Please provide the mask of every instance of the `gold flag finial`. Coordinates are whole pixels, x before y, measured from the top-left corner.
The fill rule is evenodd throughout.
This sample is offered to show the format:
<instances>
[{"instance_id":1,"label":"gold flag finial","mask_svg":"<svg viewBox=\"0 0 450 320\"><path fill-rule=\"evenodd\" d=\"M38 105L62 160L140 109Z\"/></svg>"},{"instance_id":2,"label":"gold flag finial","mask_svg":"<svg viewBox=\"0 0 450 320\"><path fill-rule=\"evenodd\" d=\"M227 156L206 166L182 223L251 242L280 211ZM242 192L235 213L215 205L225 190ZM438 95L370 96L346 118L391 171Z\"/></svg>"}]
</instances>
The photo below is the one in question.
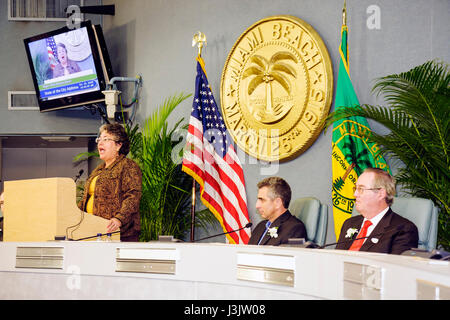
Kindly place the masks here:
<instances>
[{"instance_id":1,"label":"gold flag finial","mask_svg":"<svg viewBox=\"0 0 450 320\"><path fill-rule=\"evenodd\" d=\"M346 13L347 13L346 10L346 0L344 0L344 6L342 12L342 24L345 25L346 25L347 20Z\"/></svg>"},{"instance_id":2,"label":"gold flag finial","mask_svg":"<svg viewBox=\"0 0 450 320\"><path fill-rule=\"evenodd\" d=\"M205 34L199 31L194 35L192 42L192 44L193 48L196 44L198 47L198 56L201 56L201 53L204 46L206 46L207 43Z\"/></svg>"}]
</instances>

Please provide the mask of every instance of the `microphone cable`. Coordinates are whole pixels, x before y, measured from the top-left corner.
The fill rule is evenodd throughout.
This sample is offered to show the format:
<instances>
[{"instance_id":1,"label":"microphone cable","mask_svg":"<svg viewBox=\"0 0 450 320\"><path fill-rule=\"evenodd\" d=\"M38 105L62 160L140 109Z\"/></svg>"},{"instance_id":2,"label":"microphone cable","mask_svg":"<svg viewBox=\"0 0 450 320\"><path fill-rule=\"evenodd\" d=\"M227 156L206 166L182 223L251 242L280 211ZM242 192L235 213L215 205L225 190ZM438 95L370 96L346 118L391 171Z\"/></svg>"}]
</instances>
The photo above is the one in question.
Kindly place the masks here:
<instances>
[{"instance_id":1,"label":"microphone cable","mask_svg":"<svg viewBox=\"0 0 450 320\"><path fill-rule=\"evenodd\" d=\"M81 217L78 223L74 225L70 226L66 228L66 238L69 239L70 239L68 234L68 230L72 228L74 228L75 229L71 230L71 238L73 238L73 232L77 230L80 226L84 219L84 212L81 210L78 211L81 213Z\"/></svg>"}]
</instances>

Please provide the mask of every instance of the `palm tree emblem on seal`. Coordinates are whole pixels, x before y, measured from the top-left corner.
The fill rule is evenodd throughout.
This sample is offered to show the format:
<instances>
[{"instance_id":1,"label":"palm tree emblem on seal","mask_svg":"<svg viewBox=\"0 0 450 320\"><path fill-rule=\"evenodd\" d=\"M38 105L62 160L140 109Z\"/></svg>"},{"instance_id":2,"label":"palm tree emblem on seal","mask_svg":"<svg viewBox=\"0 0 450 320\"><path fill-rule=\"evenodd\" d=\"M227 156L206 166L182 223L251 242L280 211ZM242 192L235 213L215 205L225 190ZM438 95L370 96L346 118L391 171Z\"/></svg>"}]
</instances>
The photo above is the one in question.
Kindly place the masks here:
<instances>
[{"instance_id":1,"label":"palm tree emblem on seal","mask_svg":"<svg viewBox=\"0 0 450 320\"><path fill-rule=\"evenodd\" d=\"M292 87L289 79L286 75L296 78L297 74L294 68L284 61L286 60L290 60L296 63L298 62L297 58L289 52L283 51L273 54L269 61L265 58L259 55L253 55L249 60L251 64L243 73L242 79L252 77L248 85L248 95L250 96L260 84L265 84L266 88L266 103L265 108L255 108L252 113L256 119L264 123L270 123L278 121L288 113L292 107L284 104L277 104L273 107L272 82L275 81L280 84L283 89L290 95Z\"/></svg>"}]
</instances>

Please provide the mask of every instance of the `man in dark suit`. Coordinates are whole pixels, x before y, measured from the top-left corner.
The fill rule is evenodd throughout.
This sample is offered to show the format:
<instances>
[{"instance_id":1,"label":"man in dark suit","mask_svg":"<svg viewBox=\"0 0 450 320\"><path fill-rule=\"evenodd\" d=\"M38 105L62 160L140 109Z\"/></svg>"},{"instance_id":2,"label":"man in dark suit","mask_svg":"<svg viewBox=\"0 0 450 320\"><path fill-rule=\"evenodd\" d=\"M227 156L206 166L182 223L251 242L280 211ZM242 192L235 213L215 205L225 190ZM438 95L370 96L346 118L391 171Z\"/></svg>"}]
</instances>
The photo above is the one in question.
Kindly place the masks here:
<instances>
[{"instance_id":1,"label":"man in dark suit","mask_svg":"<svg viewBox=\"0 0 450 320\"><path fill-rule=\"evenodd\" d=\"M258 212L264 220L259 223L252 232L252 234L248 244L259 245L271 245L275 246L287 243L289 238L307 238L306 230L303 223L289 212L288 208L291 198L291 189L287 182L281 178L277 177L271 177L265 179L258 183L258 198L256 204L256 208Z\"/></svg>"},{"instance_id":2,"label":"man in dark suit","mask_svg":"<svg viewBox=\"0 0 450 320\"><path fill-rule=\"evenodd\" d=\"M418 246L418 229L412 222L402 217L391 210L390 206L393 202L395 194L395 182L391 175L385 171L377 168L367 168L360 176L357 181L355 188L355 205L356 209L361 215L355 216L348 219L343 224L336 249L359 251L364 251L395 254L400 254L405 251ZM370 237L366 239L352 241L350 240L364 237Z\"/></svg>"}]
</instances>

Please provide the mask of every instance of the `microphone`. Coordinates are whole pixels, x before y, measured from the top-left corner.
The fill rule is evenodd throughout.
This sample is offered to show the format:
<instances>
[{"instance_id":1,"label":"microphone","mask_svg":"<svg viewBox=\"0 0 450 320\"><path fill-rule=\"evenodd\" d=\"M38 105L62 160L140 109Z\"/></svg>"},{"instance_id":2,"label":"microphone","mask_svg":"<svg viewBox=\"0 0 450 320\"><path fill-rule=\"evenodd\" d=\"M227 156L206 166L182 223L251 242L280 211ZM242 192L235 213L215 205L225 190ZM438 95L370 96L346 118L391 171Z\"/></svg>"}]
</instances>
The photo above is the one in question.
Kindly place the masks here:
<instances>
[{"instance_id":1,"label":"microphone","mask_svg":"<svg viewBox=\"0 0 450 320\"><path fill-rule=\"evenodd\" d=\"M379 240L377 237L381 236L388 233L393 233L400 230L403 226L398 226L394 227L391 227L384 231L379 233L363 237L336 242L334 243L326 244L322 246L318 246L315 248L322 249L329 246L336 245L344 243L351 242L364 239L372 238L371 241L376 244Z\"/></svg>"},{"instance_id":2,"label":"microphone","mask_svg":"<svg viewBox=\"0 0 450 320\"><path fill-rule=\"evenodd\" d=\"M117 233L121 232L119 231L121 230L113 232L103 234L99 233L94 236L90 236L82 238L76 239L68 238L69 241L81 241L95 238L104 236L107 235L105 236L111 235Z\"/></svg>"},{"instance_id":3,"label":"microphone","mask_svg":"<svg viewBox=\"0 0 450 320\"><path fill-rule=\"evenodd\" d=\"M84 172L84 169L81 169L78 174L76 177L75 175L74 182L78 182L77 181L81 176Z\"/></svg>"},{"instance_id":4,"label":"microphone","mask_svg":"<svg viewBox=\"0 0 450 320\"><path fill-rule=\"evenodd\" d=\"M252 225L252 223L250 222L245 225L245 226L238 229L222 233L214 235L199 239L193 241L191 242L196 242L204 240L215 237L223 235L232 233L237 232L241 230L246 228L250 228Z\"/></svg>"}]
</instances>

